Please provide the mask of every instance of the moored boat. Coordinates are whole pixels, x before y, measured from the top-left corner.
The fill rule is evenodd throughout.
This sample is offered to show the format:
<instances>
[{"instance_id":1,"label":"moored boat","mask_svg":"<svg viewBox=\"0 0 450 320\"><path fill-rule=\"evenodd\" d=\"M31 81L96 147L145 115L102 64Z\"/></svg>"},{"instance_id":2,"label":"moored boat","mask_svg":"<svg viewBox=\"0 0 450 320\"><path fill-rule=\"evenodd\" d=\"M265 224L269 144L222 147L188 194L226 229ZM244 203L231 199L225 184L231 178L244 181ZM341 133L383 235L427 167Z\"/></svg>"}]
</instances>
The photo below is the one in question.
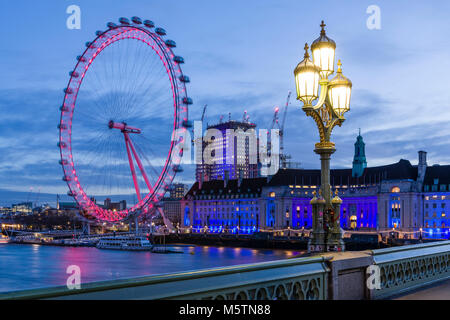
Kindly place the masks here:
<instances>
[{"instance_id":1,"label":"moored boat","mask_svg":"<svg viewBox=\"0 0 450 320\"><path fill-rule=\"evenodd\" d=\"M6 236L2 235L0 235L0 244L5 244L10 242L10 238Z\"/></svg>"},{"instance_id":2,"label":"moored boat","mask_svg":"<svg viewBox=\"0 0 450 320\"><path fill-rule=\"evenodd\" d=\"M139 236L115 236L111 237L105 237L100 239L95 247L102 249L125 250L136 251L151 251L153 246L149 240L145 237Z\"/></svg>"}]
</instances>

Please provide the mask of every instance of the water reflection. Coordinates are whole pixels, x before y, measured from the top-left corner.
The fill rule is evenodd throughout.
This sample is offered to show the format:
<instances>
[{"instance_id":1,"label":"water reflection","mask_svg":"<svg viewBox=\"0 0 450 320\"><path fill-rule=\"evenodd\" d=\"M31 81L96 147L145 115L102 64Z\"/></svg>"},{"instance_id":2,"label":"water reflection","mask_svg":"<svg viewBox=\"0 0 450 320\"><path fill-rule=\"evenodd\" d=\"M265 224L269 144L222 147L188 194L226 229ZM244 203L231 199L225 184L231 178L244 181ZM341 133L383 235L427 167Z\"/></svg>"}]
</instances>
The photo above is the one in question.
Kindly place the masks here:
<instances>
[{"instance_id":1,"label":"water reflection","mask_svg":"<svg viewBox=\"0 0 450 320\"><path fill-rule=\"evenodd\" d=\"M100 250L96 248L85 248L57 247L34 245L21 245L9 244L0 247L0 292L52 286L65 285L68 276L66 272L68 266L75 265L80 266L82 283L95 281L134 277L156 274L179 272L217 267L266 261L288 258L301 253L300 251L278 250L260 250L245 248L239 248L200 246L196 247L182 246L176 248L186 254L155 254L148 252L137 252L106 250Z\"/></svg>"}]
</instances>

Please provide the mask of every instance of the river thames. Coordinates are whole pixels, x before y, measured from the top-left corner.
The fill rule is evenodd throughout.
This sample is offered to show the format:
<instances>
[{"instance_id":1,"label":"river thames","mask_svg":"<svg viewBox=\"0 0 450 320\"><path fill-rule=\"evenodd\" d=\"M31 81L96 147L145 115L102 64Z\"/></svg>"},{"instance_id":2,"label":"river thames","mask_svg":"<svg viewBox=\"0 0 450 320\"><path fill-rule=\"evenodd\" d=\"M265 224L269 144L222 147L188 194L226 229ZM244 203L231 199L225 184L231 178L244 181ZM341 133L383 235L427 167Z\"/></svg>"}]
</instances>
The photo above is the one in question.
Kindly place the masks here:
<instances>
[{"instance_id":1,"label":"river thames","mask_svg":"<svg viewBox=\"0 0 450 320\"><path fill-rule=\"evenodd\" d=\"M0 249L0 292L5 292L28 289L66 285L68 275L66 271L68 266L73 265L79 266L81 270L81 283L98 281L186 271L217 267L284 259L303 253L302 251L280 250L265 250L242 248L195 246L176 247L184 254L161 254L146 252L139 252L108 250L101 250L94 247L62 247L35 245L11 244L1 244Z\"/></svg>"}]
</instances>

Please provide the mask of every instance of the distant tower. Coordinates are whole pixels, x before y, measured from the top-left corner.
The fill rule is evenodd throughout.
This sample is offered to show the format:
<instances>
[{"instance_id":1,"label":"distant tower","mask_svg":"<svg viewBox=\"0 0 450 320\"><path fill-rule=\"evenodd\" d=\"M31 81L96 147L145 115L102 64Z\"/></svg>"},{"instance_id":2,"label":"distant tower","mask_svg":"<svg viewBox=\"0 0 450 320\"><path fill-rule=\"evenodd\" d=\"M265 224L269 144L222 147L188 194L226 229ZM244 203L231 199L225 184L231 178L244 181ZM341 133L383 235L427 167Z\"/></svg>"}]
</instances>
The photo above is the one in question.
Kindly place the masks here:
<instances>
[{"instance_id":1,"label":"distant tower","mask_svg":"<svg viewBox=\"0 0 450 320\"><path fill-rule=\"evenodd\" d=\"M360 128L359 130L359 134L355 143L355 152L353 161L352 174L353 177L361 177L367 165L365 153L365 144L363 141L363 137L362 139Z\"/></svg>"},{"instance_id":2,"label":"distant tower","mask_svg":"<svg viewBox=\"0 0 450 320\"><path fill-rule=\"evenodd\" d=\"M418 180L420 184L423 184L427 167L427 152L423 151L419 151L418 173Z\"/></svg>"}]
</instances>

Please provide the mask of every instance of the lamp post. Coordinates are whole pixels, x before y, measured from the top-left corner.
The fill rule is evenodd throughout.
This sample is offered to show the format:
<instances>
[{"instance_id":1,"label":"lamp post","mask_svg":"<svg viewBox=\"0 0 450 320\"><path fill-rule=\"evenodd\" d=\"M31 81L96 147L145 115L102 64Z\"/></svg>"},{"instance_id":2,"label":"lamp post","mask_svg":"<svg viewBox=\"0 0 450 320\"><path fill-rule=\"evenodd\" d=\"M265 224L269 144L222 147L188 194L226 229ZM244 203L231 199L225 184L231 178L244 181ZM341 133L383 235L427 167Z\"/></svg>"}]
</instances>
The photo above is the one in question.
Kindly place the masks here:
<instances>
[{"instance_id":1,"label":"lamp post","mask_svg":"<svg viewBox=\"0 0 450 320\"><path fill-rule=\"evenodd\" d=\"M294 71L297 95L297 99L303 102L303 111L314 119L319 130L320 142L316 143L314 151L321 157L321 186L318 194L314 193L311 203L313 207L313 228L308 247L308 252L335 251L344 251L344 244L339 220L341 200L337 195L332 199L330 180L330 157L336 151L334 143L330 141L331 133L336 125L341 126L345 119L344 115L349 109L352 84L342 73L341 62L338 60L338 69L335 77L329 80L329 76L334 73L336 43L326 35L324 22L322 20L320 37L312 43L311 48L313 60L310 60L308 44L305 44L304 60L299 63ZM316 105L311 104L318 98Z\"/></svg>"}]
</instances>

